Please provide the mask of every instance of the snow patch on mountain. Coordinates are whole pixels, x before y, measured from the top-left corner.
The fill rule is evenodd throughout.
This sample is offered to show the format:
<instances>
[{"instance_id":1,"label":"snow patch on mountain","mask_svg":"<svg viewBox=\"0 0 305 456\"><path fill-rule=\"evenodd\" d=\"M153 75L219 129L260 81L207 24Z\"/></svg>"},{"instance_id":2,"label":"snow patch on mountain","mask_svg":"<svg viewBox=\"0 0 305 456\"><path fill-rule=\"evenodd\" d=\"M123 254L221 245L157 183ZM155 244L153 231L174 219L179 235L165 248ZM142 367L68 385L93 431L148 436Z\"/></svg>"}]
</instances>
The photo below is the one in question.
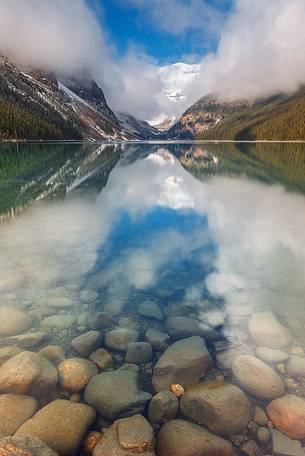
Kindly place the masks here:
<instances>
[{"instance_id":1,"label":"snow patch on mountain","mask_svg":"<svg viewBox=\"0 0 305 456\"><path fill-rule=\"evenodd\" d=\"M174 64L160 67L159 72L163 85L164 91L163 93L173 106L175 111L182 113L186 107L185 104L189 89L194 82L199 79L200 69L200 64L189 64L181 62L178 62ZM177 120L177 116L169 116L165 113L161 113L159 116L151 120L149 124L162 131L169 129Z\"/></svg>"}]
</instances>

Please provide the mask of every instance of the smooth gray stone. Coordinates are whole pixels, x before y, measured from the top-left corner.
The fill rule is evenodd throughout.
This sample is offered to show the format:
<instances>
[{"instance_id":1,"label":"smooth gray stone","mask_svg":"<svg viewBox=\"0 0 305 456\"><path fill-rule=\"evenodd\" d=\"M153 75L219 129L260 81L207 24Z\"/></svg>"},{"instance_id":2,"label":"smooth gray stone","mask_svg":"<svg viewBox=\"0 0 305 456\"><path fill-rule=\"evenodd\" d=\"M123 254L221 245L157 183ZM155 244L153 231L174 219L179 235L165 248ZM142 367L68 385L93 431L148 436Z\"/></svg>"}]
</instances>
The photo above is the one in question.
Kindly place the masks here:
<instances>
[{"instance_id":1,"label":"smooth gray stone","mask_svg":"<svg viewBox=\"0 0 305 456\"><path fill-rule=\"evenodd\" d=\"M271 429L271 433L273 450L273 456L304 456L304 452L301 445L300 441L292 439L275 429Z\"/></svg>"}]
</instances>

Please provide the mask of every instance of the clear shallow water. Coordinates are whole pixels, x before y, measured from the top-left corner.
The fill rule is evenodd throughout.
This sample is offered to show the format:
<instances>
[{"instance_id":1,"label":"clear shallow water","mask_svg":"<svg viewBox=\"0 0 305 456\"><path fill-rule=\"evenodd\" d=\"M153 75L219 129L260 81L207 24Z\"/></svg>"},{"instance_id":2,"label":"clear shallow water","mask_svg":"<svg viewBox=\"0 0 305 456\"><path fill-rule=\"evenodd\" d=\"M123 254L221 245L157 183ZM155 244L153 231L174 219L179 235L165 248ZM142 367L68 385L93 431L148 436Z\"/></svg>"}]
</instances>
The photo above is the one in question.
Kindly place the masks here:
<instances>
[{"instance_id":1,"label":"clear shallow water","mask_svg":"<svg viewBox=\"0 0 305 456\"><path fill-rule=\"evenodd\" d=\"M45 338L25 348L35 351L46 345L61 345L69 358L74 355L70 343L73 338L89 331L88 315L102 311L113 315L109 329L119 327L139 329L139 340L144 342L146 332L150 327L168 333L168 318L176 316L196 318L206 333L206 340L214 360L217 352L230 345L243 344L255 349L248 330L249 319L253 313L269 310L287 327L297 346L304 347L305 303L305 197L305 146L295 144L198 144L128 145L65 144L45 144L0 145L0 211L2 218L0 229L0 301L2 305L23 310L33 318L32 332L45 331ZM64 329L46 328L44 319L54 315L73 315L76 321ZM139 314L138 307L144 301L152 302L161 308L162 319L150 318ZM152 393L150 365L140 369L143 389ZM116 369L124 363L124 353L114 351ZM3 337L0 342L4 347L17 341ZM54 305L54 298L65 297L69 302ZM212 369L206 376L212 378L223 373ZM91 296L81 293L90 289Z\"/></svg>"}]
</instances>

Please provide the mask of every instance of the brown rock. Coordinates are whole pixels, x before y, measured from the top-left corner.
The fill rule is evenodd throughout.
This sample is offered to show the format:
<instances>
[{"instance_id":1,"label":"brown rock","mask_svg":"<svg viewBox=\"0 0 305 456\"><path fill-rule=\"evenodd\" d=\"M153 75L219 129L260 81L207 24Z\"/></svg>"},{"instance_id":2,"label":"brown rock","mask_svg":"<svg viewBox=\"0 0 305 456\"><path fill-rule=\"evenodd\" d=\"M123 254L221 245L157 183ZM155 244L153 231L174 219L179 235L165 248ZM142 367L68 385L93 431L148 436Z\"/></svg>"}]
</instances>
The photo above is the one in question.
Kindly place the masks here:
<instances>
[{"instance_id":1,"label":"brown rock","mask_svg":"<svg viewBox=\"0 0 305 456\"><path fill-rule=\"evenodd\" d=\"M24 351L24 350L18 347L13 345L13 346L4 347L0 348L0 367L7 361L11 358Z\"/></svg>"},{"instance_id":2,"label":"brown rock","mask_svg":"<svg viewBox=\"0 0 305 456\"><path fill-rule=\"evenodd\" d=\"M170 391L161 391L154 396L150 402L148 409L148 418L150 423L154 425L160 425L172 419L176 418L178 412L179 406L179 401L176 395Z\"/></svg>"},{"instance_id":3,"label":"brown rock","mask_svg":"<svg viewBox=\"0 0 305 456\"><path fill-rule=\"evenodd\" d=\"M26 436L16 436L6 437L0 440L0 456L59 456L56 452L39 439L28 435Z\"/></svg>"},{"instance_id":4,"label":"brown rock","mask_svg":"<svg viewBox=\"0 0 305 456\"><path fill-rule=\"evenodd\" d=\"M73 339L71 343L71 346L82 356L86 357L90 355L93 351L100 347L101 344L103 340L103 335L101 332L92 330Z\"/></svg>"},{"instance_id":5,"label":"brown rock","mask_svg":"<svg viewBox=\"0 0 305 456\"><path fill-rule=\"evenodd\" d=\"M6 393L24 394L29 393L38 396L50 393L57 383L58 377L56 368L45 358L39 354L25 351L10 359L0 367L0 391Z\"/></svg>"},{"instance_id":6,"label":"brown rock","mask_svg":"<svg viewBox=\"0 0 305 456\"><path fill-rule=\"evenodd\" d=\"M224 435L236 434L244 430L247 426L253 415L253 410L249 401L244 392L232 384L215 381L211 381L188 387L185 393L182 397L180 405L181 412L187 417L207 427L213 432Z\"/></svg>"},{"instance_id":7,"label":"brown rock","mask_svg":"<svg viewBox=\"0 0 305 456\"><path fill-rule=\"evenodd\" d=\"M22 333L27 331L31 328L32 322L31 318L22 311L8 307L0 307L0 336L14 336Z\"/></svg>"},{"instance_id":8,"label":"brown rock","mask_svg":"<svg viewBox=\"0 0 305 456\"><path fill-rule=\"evenodd\" d=\"M94 452L93 451L101 439L102 437L102 433L95 431L91 431L87 435L83 445L83 449L86 454L90 455Z\"/></svg>"},{"instance_id":9,"label":"brown rock","mask_svg":"<svg viewBox=\"0 0 305 456\"><path fill-rule=\"evenodd\" d=\"M184 387L190 384L197 382L199 378L203 376L210 365L212 361L204 341L201 337L194 336L190 338L181 340L171 345L163 354L156 364L154 370L154 374L152 382L156 391L169 390L172 384L180 384Z\"/></svg>"},{"instance_id":10,"label":"brown rock","mask_svg":"<svg viewBox=\"0 0 305 456\"><path fill-rule=\"evenodd\" d=\"M301 439L305 438L305 399L292 394L290 394L274 400L268 405L267 410L268 417L272 422L276 429L294 439Z\"/></svg>"},{"instance_id":11,"label":"brown rock","mask_svg":"<svg viewBox=\"0 0 305 456\"><path fill-rule=\"evenodd\" d=\"M60 346L50 345L41 349L38 353L46 358L55 366L56 366L60 363L65 360L65 355L63 350Z\"/></svg>"},{"instance_id":12,"label":"brown rock","mask_svg":"<svg viewBox=\"0 0 305 456\"><path fill-rule=\"evenodd\" d=\"M33 398L29 396L12 394L4 394L0 396L0 439L7 436L14 434L17 429L25 422L33 416L36 411L38 407L37 401Z\"/></svg>"},{"instance_id":13,"label":"brown rock","mask_svg":"<svg viewBox=\"0 0 305 456\"><path fill-rule=\"evenodd\" d=\"M112 367L113 363L113 358L111 354L106 350L102 348L99 348L90 355L89 358L98 368L102 370Z\"/></svg>"},{"instance_id":14,"label":"brown rock","mask_svg":"<svg viewBox=\"0 0 305 456\"><path fill-rule=\"evenodd\" d=\"M15 435L30 435L39 438L56 451L62 456L68 456L76 454L81 444L88 429L94 420L96 415L94 409L86 405L78 404L65 400L55 400L41 409L29 420L22 425L18 430Z\"/></svg>"},{"instance_id":15,"label":"brown rock","mask_svg":"<svg viewBox=\"0 0 305 456\"><path fill-rule=\"evenodd\" d=\"M88 360L83 358L73 358L65 360L58 365L58 369L59 383L62 389L69 392L74 393L80 392L82 390L86 387L92 377L98 374L98 370L95 364Z\"/></svg>"},{"instance_id":16,"label":"brown rock","mask_svg":"<svg viewBox=\"0 0 305 456\"><path fill-rule=\"evenodd\" d=\"M203 427L184 420L172 420L162 426L157 438L157 452L158 456L221 456L234 456L234 451L230 442L222 438L211 433Z\"/></svg>"},{"instance_id":17,"label":"brown rock","mask_svg":"<svg viewBox=\"0 0 305 456\"><path fill-rule=\"evenodd\" d=\"M137 454L144 456L155 456L154 449L154 435L152 427L142 415L135 415L135 416L118 420L107 430L100 441L95 448L94 452L94 456L108 456L112 455L119 456L131 456Z\"/></svg>"},{"instance_id":18,"label":"brown rock","mask_svg":"<svg viewBox=\"0 0 305 456\"><path fill-rule=\"evenodd\" d=\"M232 366L232 370L235 377L242 388L252 395L261 399L267 399L271 400L284 394L284 385L279 375L268 365L254 356L242 355L234 359Z\"/></svg>"}]
</instances>

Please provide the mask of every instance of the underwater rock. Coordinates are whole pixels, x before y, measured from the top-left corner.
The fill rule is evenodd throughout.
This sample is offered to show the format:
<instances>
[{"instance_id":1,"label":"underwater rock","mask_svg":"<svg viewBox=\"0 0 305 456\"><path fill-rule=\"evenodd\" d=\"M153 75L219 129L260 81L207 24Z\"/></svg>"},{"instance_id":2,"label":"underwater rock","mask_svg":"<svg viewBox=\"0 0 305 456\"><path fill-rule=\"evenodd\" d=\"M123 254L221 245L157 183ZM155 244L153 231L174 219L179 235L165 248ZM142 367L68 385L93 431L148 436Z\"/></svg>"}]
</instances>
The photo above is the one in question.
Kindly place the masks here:
<instances>
[{"instance_id":1,"label":"underwater rock","mask_svg":"<svg viewBox=\"0 0 305 456\"><path fill-rule=\"evenodd\" d=\"M108 347L114 350L123 351L127 351L129 343L138 341L139 335L138 331L133 329L125 328L120 328L112 330L106 333L105 338L105 342Z\"/></svg>"},{"instance_id":2,"label":"underwater rock","mask_svg":"<svg viewBox=\"0 0 305 456\"><path fill-rule=\"evenodd\" d=\"M292 439L275 429L271 429L272 442L273 452L273 456L304 456L304 452L300 441Z\"/></svg>"},{"instance_id":3,"label":"underwater rock","mask_svg":"<svg viewBox=\"0 0 305 456\"><path fill-rule=\"evenodd\" d=\"M25 351L10 359L0 367L0 391L6 393L26 394L28 393L35 396L40 396L46 394L50 394L56 385L58 380L58 376L56 368L45 358L39 354Z\"/></svg>"},{"instance_id":4,"label":"underwater rock","mask_svg":"<svg viewBox=\"0 0 305 456\"><path fill-rule=\"evenodd\" d=\"M299 357L300 356L291 355L288 362L286 366L287 373L292 377L305 377L305 358Z\"/></svg>"},{"instance_id":5,"label":"underwater rock","mask_svg":"<svg viewBox=\"0 0 305 456\"><path fill-rule=\"evenodd\" d=\"M34 332L29 332L22 334L6 338L6 343L12 344L16 345L21 348L28 349L34 348L41 344L47 336L47 333L44 331L38 331Z\"/></svg>"},{"instance_id":6,"label":"underwater rock","mask_svg":"<svg viewBox=\"0 0 305 456\"><path fill-rule=\"evenodd\" d=\"M281 363L289 359L289 354L281 350L269 348L267 347L260 347L262 346L256 348L256 357L260 359L268 364L276 364Z\"/></svg>"},{"instance_id":7,"label":"underwater rock","mask_svg":"<svg viewBox=\"0 0 305 456\"><path fill-rule=\"evenodd\" d=\"M0 348L0 367L7 361L11 358L24 351L24 350L18 347L14 346L7 346L9 347L4 347Z\"/></svg>"},{"instance_id":8,"label":"underwater rock","mask_svg":"<svg viewBox=\"0 0 305 456\"><path fill-rule=\"evenodd\" d=\"M183 386L179 384L172 384L170 387L171 392L172 392L176 395L174 396L180 397L184 394L185 390Z\"/></svg>"},{"instance_id":9,"label":"underwater rock","mask_svg":"<svg viewBox=\"0 0 305 456\"><path fill-rule=\"evenodd\" d=\"M272 313L268 311L253 314L250 319L248 324L249 328L250 335L256 344L262 346L276 349L280 349L287 346L291 343L291 337L287 329L280 323L278 321Z\"/></svg>"},{"instance_id":10,"label":"underwater rock","mask_svg":"<svg viewBox=\"0 0 305 456\"><path fill-rule=\"evenodd\" d=\"M54 328L59 329L67 329L71 328L75 325L76 321L76 317L73 315L53 315L43 319L40 323L41 328L50 329Z\"/></svg>"},{"instance_id":11,"label":"underwater rock","mask_svg":"<svg viewBox=\"0 0 305 456\"><path fill-rule=\"evenodd\" d=\"M216 357L217 363L217 367L220 369L231 369L232 367L233 362L235 358L241 355L253 355L253 351L251 348L244 344L239 344L235 345L230 345L224 349L220 351L218 351Z\"/></svg>"},{"instance_id":12,"label":"underwater rock","mask_svg":"<svg viewBox=\"0 0 305 456\"><path fill-rule=\"evenodd\" d=\"M93 376L98 375L98 370L95 364L88 360L83 358L70 358L72 359L67 359L60 363L57 368L58 372L59 382L60 387L65 391L73 393L79 392L85 388Z\"/></svg>"},{"instance_id":13,"label":"underwater rock","mask_svg":"<svg viewBox=\"0 0 305 456\"><path fill-rule=\"evenodd\" d=\"M213 434L202 426L180 419L176 419L164 424L158 434L157 441L157 452L158 456L201 456L206 455L229 456L234 456L234 451L230 442L220 437Z\"/></svg>"},{"instance_id":14,"label":"underwater rock","mask_svg":"<svg viewBox=\"0 0 305 456\"><path fill-rule=\"evenodd\" d=\"M269 366L254 356L242 355L233 360L232 370L235 377L243 389L257 398L271 400L283 395L284 393L284 385L279 375Z\"/></svg>"},{"instance_id":15,"label":"underwater rock","mask_svg":"<svg viewBox=\"0 0 305 456\"><path fill-rule=\"evenodd\" d=\"M153 354L152 346L147 342L133 342L128 344L127 353L126 351L125 361L128 363L145 363L151 361Z\"/></svg>"},{"instance_id":16,"label":"underwater rock","mask_svg":"<svg viewBox=\"0 0 305 456\"><path fill-rule=\"evenodd\" d=\"M178 341L171 345L163 354L156 364L154 369L154 373L152 382L156 391L169 390L172 384L178 383L184 387L193 383L197 383L198 379L204 375L207 369L212 363L212 361L203 339L199 337L192 337Z\"/></svg>"},{"instance_id":17,"label":"underwater rock","mask_svg":"<svg viewBox=\"0 0 305 456\"><path fill-rule=\"evenodd\" d=\"M245 393L237 387L231 384L220 381L210 381L188 387L181 399L180 408L181 412L188 418L205 426L214 433L225 435L236 434L242 432L247 426L253 415L253 409Z\"/></svg>"},{"instance_id":18,"label":"underwater rock","mask_svg":"<svg viewBox=\"0 0 305 456\"><path fill-rule=\"evenodd\" d=\"M6 437L0 440L0 456L5 456L58 456L58 453L56 452L39 439L28 435L24 436L20 435L16 436Z\"/></svg>"},{"instance_id":19,"label":"underwater rock","mask_svg":"<svg viewBox=\"0 0 305 456\"><path fill-rule=\"evenodd\" d=\"M73 307L74 303L73 302L70 298L63 296L54 296L56 297L49 298L47 302L47 304L50 308L59 309L68 309L72 307Z\"/></svg>"},{"instance_id":20,"label":"underwater rock","mask_svg":"<svg viewBox=\"0 0 305 456\"><path fill-rule=\"evenodd\" d=\"M161 332L152 328L151 328L146 331L145 336L147 340L152 346L156 351L160 351L162 352L166 350L169 346L170 336L166 333Z\"/></svg>"},{"instance_id":21,"label":"underwater rock","mask_svg":"<svg viewBox=\"0 0 305 456\"><path fill-rule=\"evenodd\" d=\"M113 363L113 358L110 352L102 348L100 348L96 350L89 356L89 358L99 369L103 370L112 367Z\"/></svg>"},{"instance_id":22,"label":"underwater rock","mask_svg":"<svg viewBox=\"0 0 305 456\"><path fill-rule=\"evenodd\" d=\"M91 329L94 330L104 329L108 328L113 324L114 320L114 316L109 312L99 312L91 314L88 317L88 323Z\"/></svg>"},{"instance_id":23,"label":"underwater rock","mask_svg":"<svg viewBox=\"0 0 305 456\"><path fill-rule=\"evenodd\" d=\"M96 416L95 410L90 406L82 404L78 404L65 400L55 400L42 408L29 420L22 425L17 431L15 435L29 435L37 437L63 456L68 456L76 454L84 438L87 431L93 422Z\"/></svg>"},{"instance_id":24,"label":"underwater rock","mask_svg":"<svg viewBox=\"0 0 305 456\"><path fill-rule=\"evenodd\" d=\"M92 378L86 388L85 393L85 398L86 402L95 408L103 418L111 421L119 417L124 417L133 415L137 413L142 413L147 403L151 398L151 394L139 390L138 385L138 374L127 370L119 370L115 371L102 373Z\"/></svg>"},{"instance_id":25,"label":"underwater rock","mask_svg":"<svg viewBox=\"0 0 305 456\"><path fill-rule=\"evenodd\" d=\"M170 336L174 339L181 339L193 336L199 336L205 339L205 340L214 341L220 340L222 338L221 334L216 331L208 326L204 324L199 320L193 318L178 316L167 318L166 323L166 329Z\"/></svg>"},{"instance_id":26,"label":"underwater rock","mask_svg":"<svg viewBox=\"0 0 305 456\"><path fill-rule=\"evenodd\" d=\"M31 328L32 324L32 320L25 312L9 307L2 306L4 307L0 307L0 337L14 336L22 333L27 331Z\"/></svg>"},{"instance_id":27,"label":"underwater rock","mask_svg":"<svg viewBox=\"0 0 305 456\"><path fill-rule=\"evenodd\" d=\"M163 314L159 306L153 301L145 300L140 304L138 305L137 310L138 314L142 316L155 319L161 321L163 318Z\"/></svg>"},{"instance_id":28,"label":"underwater rock","mask_svg":"<svg viewBox=\"0 0 305 456\"><path fill-rule=\"evenodd\" d=\"M85 357L89 356L92 352L99 348L103 341L103 335L100 331L91 331L87 332L75 338L71 341L71 345L76 352Z\"/></svg>"},{"instance_id":29,"label":"underwater rock","mask_svg":"<svg viewBox=\"0 0 305 456\"><path fill-rule=\"evenodd\" d=\"M154 448L155 444L153 429L146 419L141 415L136 415L129 418L118 419L105 433L100 441L95 448L94 452L94 456L107 456L111 455L122 456L132 456L136 454L146 456L155 456Z\"/></svg>"},{"instance_id":30,"label":"underwater rock","mask_svg":"<svg viewBox=\"0 0 305 456\"><path fill-rule=\"evenodd\" d=\"M96 291L92 290L82 290L80 294L80 299L84 302L93 302L99 299L99 295Z\"/></svg>"},{"instance_id":31,"label":"underwater rock","mask_svg":"<svg viewBox=\"0 0 305 456\"><path fill-rule=\"evenodd\" d=\"M274 400L267 406L267 413L274 426L281 432L295 439L301 439L305 438L305 399L292 394L290 394Z\"/></svg>"},{"instance_id":32,"label":"underwater rock","mask_svg":"<svg viewBox=\"0 0 305 456\"><path fill-rule=\"evenodd\" d=\"M179 406L179 401L176 395L170 391L161 391L154 396L151 400L148 409L148 416L149 422L153 425L160 425L177 417Z\"/></svg>"},{"instance_id":33,"label":"underwater rock","mask_svg":"<svg viewBox=\"0 0 305 456\"><path fill-rule=\"evenodd\" d=\"M265 427L259 427L258 431L257 432L257 438L261 444L262 443L264 445L268 444L268 443L270 440L270 434L269 430Z\"/></svg>"},{"instance_id":34,"label":"underwater rock","mask_svg":"<svg viewBox=\"0 0 305 456\"><path fill-rule=\"evenodd\" d=\"M103 436L104 435L100 432L94 431L90 431L87 435L84 442L82 446L83 451L87 454L90 455L94 452L93 451Z\"/></svg>"},{"instance_id":35,"label":"underwater rock","mask_svg":"<svg viewBox=\"0 0 305 456\"><path fill-rule=\"evenodd\" d=\"M65 355L63 350L62 347L53 345L49 345L39 350L39 352L38 353L46 358L55 366L56 366L60 363L65 360Z\"/></svg>"},{"instance_id":36,"label":"underwater rock","mask_svg":"<svg viewBox=\"0 0 305 456\"><path fill-rule=\"evenodd\" d=\"M268 418L265 412L262 408L258 406L254 406L253 420L260 426L266 426L268 423Z\"/></svg>"},{"instance_id":37,"label":"underwater rock","mask_svg":"<svg viewBox=\"0 0 305 456\"><path fill-rule=\"evenodd\" d=\"M37 400L29 396L16 394L4 394L0 396L0 440L4 437L9 436L15 433L20 426L34 415L38 407ZM1 449L0 452L1 455Z\"/></svg>"}]
</instances>

